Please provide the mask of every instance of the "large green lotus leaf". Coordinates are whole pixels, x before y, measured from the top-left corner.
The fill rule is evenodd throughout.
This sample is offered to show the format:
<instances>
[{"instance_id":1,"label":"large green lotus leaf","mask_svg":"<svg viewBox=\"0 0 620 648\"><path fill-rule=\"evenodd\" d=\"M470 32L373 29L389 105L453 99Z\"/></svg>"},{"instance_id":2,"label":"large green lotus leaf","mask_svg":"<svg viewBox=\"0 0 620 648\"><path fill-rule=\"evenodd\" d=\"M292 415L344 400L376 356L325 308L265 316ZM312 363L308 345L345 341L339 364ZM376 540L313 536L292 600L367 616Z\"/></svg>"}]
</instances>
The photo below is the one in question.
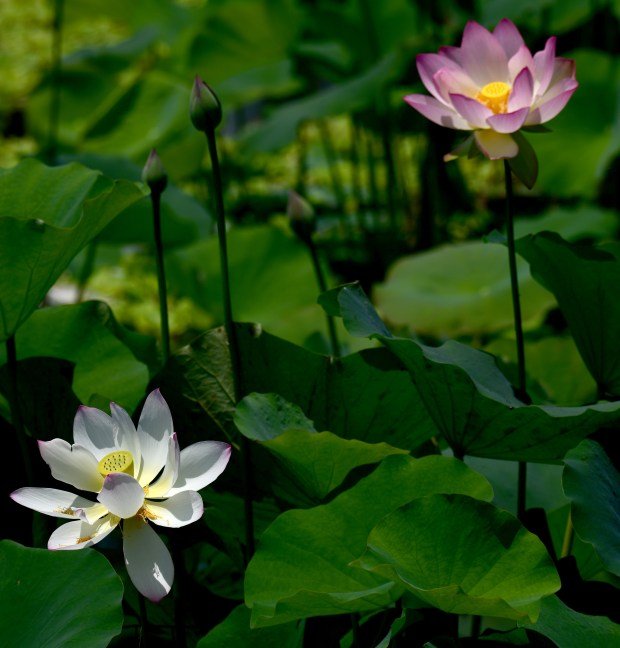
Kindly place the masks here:
<instances>
[{"instance_id":1,"label":"large green lotus leaf","mask_svg":"<svg viewBox=\"0 0 620 648\"><path fill-rule=\"evenodd\" d=\"M519 620L518 625L541 634L548 638L561 648L583 648L587 646L613 646L620 645L620 626L604 616L592 616L579 613L565 605L556 595L542 599L540 615L537 621L533 623L527 620Z\"/></svg>"},{"instance_id":2,"label":"large green lotus leaf","mask_svg":"<svg viewBox=\"0 0 620 648\"><path fill-rule=\"evenodd\" d=\"M391 324L406 326L417 333L441 338L462 335L475 335L492 333L512 327L512 306L508 263L505 249L480 242L469 242L443 246L430 251L402 258L392 265L384 282L375 288L374 296L378 309ZM536 326L554 303L553 297L533 281L525 263L519 261L518 266L524 325Z\"/></svg>"},{"instance_id":3,"label":"large green lotus leaf","mask_svg":"<svg viewBox=\"0 0 620 648\"><path fill-rule=\"evenodd\" d=\"M290 485L296 488L311 502L318 503L342 483L351 470L360 466L378 463L387 456L398 454L407 454L406 450L395 448L385 443L369 444L353 439L349 440L343 439L329 432L312 433L305 430L290 429L272 440L261 442L277 460L276 464L279 469L288 479L287 488L278 488L284 497Z\"/></svg>"},{"instance_id":4,"label":"large green lotus leaf","mask_svg":"<svg viewBox=\"0 0 620 648\"><path fill-rule=\"evenodd\" d=\"M103 401L114 401L131 412L136 407L144 396L149 380L149 370L144 357L146 353L156 360L155 346L153 340L125 330L117 323L109 307L101 302L86 302L80 304L38 309L16 334L16 346L19 359L41 356L50 356L70 361L75 365L73 376L73 390L82 403L94 405ZM5 350L0 348L0 364L5 362Z\"/></svg>"},{"instance_id":5,"label":"large green lotus leaf","mask_svg":"<svg viewBox=\"0 0 620 648\"><path fill-rule=\"evenodd\" d=\"M528 378L541 387L552 402L559 405L577 405L595 401L597 393L596 385L588 371L570 335L543 338L524 342ZM510 363L513 373L510 377L516 384L517 380L517 359L514 338L503 337L497 338L483 349L499 358L505 363Z\"/></svg>"},{"instance_id":6,"label":"large green lotus leaf","mask_svg":"<svg viewBox=\"0 0 620 648\"><path fill-rule=\"evenodd\" d=\"M536 187L538 191L555 196L570 197L595 197L609 165L620 149L620 105L619 101L620 79L615 55L592 50L577 50L567 55L576 61L577 76L580 86L562 112L549 125L554 132L542 135L532 135L531 140L539 159L540 172ZM558 151L568 150L579 151L579 155L561 155Z\"/></svg>"},{"instance_id":7,"label":"large green lotus leaf","mask_svg":"<svg viewBox=\"0 0 620 648\"><path fill-rule=\"evenodd\" d=\"M236 320L258 322L273 333L301 343L311 334L317 331L326 334L325 316L316 304L318 289L310 257L304 246L297 240L276 227L266 225L231 229L228 238L229 266L234 315ZM191 298L221 321L223 320L220 266L217 240L213 237L172 253L167 258L167 273L171 291Z\"/></svg>"},{"instance_id":8,"label":"large green lotus leaf","mask_svg":"<svg viewBox=\"0 0 620 648\"><path fill-rule=\"evenodd\" d=\"M303 624L292 623L284 624L275 627L251 629L250 624L250 610L244 605L240 605L231 612L226 619L214 628L198 642L197 648L249 648L272 648L276 647L287 648L300 648L303 643Z\"/></svg>"},{"instance_id":9,"label":"large green lotus leaf","mask_svg":"<svg viewBox=\"0 0 620 648\"><path fill-rule=\"evenodd\" d=\"M568 243L555 233L546 232L519 239L516 244L518 253L529 262L533 276L554 294L567 321L576 344L588 369L602 391L620 397L620 349L617 342L620 337L620 260L611 253L596 247L575 245Z\"/></svg>"},{"instance_id":10,"label":"large green lotus leaf","mask_svg":"<svg viewBox=\"0 0 620 648\"><path fill-rule=\"evenodd\" d=\"M252 626L258 627L278 624L307 617L377 610L390 604L402 594L403 588L381 577L351 566L351 562L364 552L368 533L385 515L415 498L437 493L459 493L486 500L492 499L492 490L485 479L456 460L435 455L416 460L406 456L394 456L387 458L368 476L327 504L304 510L290 510L279 516L263 534L258 548L246 571L245 588L246 605L252 609Z\"/></svg>"},{"instance_id":11,"label":"large green lotus leaf","mask_svg":"<svg viewBox=\"0 0 620 648\"><path fill-rule=\"evenodd\" d=\"M291 403L278 394L266 394L252 393L245 397L237 404L234 415L234 423L238 430L247 438L258 441L267 441L275 438L289 430L305 430L313 433L317 432L313 424L298 406Z\"/></svg>"},{"instance_id":12,"label":"large green lotus leaf","mask_svg":"<svg viewBox=\"0 0 620 648\"><path fill-rule=\"evenodd\" d=\"M617 228L617 218L615 212L587 203L583 203L575 207L554 207L545 212L538 217L532 217L515 219L515 237L520 238L529 234L533 234L545 231L553 231L558 233L564 238L570 241L576 241L586 238L613 238Z\"/></svg>"},{"instance_id":13,"label":"large green lotus leaf","mask_svg":"<svg viewBox=\"0 0 620 648\"><path fill-rule=\"evenodd\" d=\"M297 406L313 421L317 429L329 430L343 438L354 438L370 443L386 442L397 448L414 449L435 434L436 430L407 374L397 359L387 350L378 348L365 350L339 359L332 359L312 352L264 332L260 326L238 324L237 333L241 351L244 392L276 393ZM160 382L163 391L170 385L170 393L180 395L180 400L173 410L200 409L215 426L232 438L236 433L232 420L234 410L229 352L224 333L221 329L215 329L198 338L175 354Z\"/></svg>"},{"instance_id":14,"label":"large green lotus leaf","mask_svg":"<svg viewBox=\"0 0 620 648\"><path fill-rule=\"evenodd\" d=\"M394 454L407 454L406 450L395 448L385 443L369 444L353 439L343 439L329 432L316 432L311 421L306 418L298 407L275 394L259 394L253 393L244 398L237 406L234 417L235 425L244 436L259 441L272 458L273 465L267 469L274 494L298 506L306 506L320 503L329 493L342 484L345 478L354 468L379 462L387 456Z\"/></svg>"},{"instance_id":15,"label":"large green lotus leaf","mask_svg":"<svg viewBox=\"0 0 620 648\"><path fill-rule=\"evenodd\" d=\"M564 460L563 486L567 496L571 501L571 512L574 529L582 540L592 544L606 568L617 576L620 576L620 474L601 446L593 440L585 440L569 453Z\"/></svg>"},{"instance_id":16,"label":"large green lotus leaf","mask_svg":"<svg viewBox=\"0 0 620 648\"><path fill-rule=\"evenodd\" d=\"M620 419L620 403L600 402L594 405L578 407L561 407L541 405L525 405L515 397L512 387L497 365L493 356L454 341L449 341L439 347L430 347L411 339L397 338L386 335L382 324L372 336L378 338L402 362L435 424L457 454L468 454L481 457L527 461L548 461L560 459L583 438L604 424L608 424ZM340 287L321 296L320 300L331 313L336 299L347 328L352 332L363 327L368 335L369 311L372 307L359 286L354 284Z\"/></svg>"},{"instance_id":17,"label":"large green lotus leaf","mask_svg":"<svg viewBox=\"0 0 620 648\"><path fill-rule=\"evenodd\" d=\"M421 600L444 611L459 614L474 614L516 619L527 616L535 622L540 609L540 599L560 589L560 581L554 566L541 541L525 529L514 516L491 505L462 495L435 494L417 499L384 517L372 530L367 541L367 551L355 564L405 587Z\"/></svg>"},{"instance_id":18,"label":"large green lotus leaf","mask_svg":"<svg viewBox=\"0 0 620 648\"><path fill-rule=\"evenodd\" d=\"M30 316L75 255L124 209L145 195L138 186L126 181L114 181L98 173L76 164L52 168L30 159L9 170L0 171L0 341L6 340Z\"/></svg>"},{"instance_id":19,"label":"large green lotus leaf","mask_svg":"<svg viewBox=\"0 0 620 648\"><path fill-rule=\"evenodd\" d=\"M59 648L105 647L121 630L123 622L122 605L123 589L122 582L106 559L94 549L69 552L27 548L8 540L1 540L0 545L0 636L4 646Z\"/></svg>"},{"instance_id":20,"label":"large green lotus leaf","mask_svg":"<svg viewBox=\"0 0 620 648\"><path fill-rule=\"evenodd\" d=\"M212 232L213 221L210 215L199 201L169 182L161 198L161 221L163 242L166 250L179 245L186 245L195 241L201 236L206 236ZM153 217L150 197L145 197L122 212L117 219L108 225L98 237L98 241L114 243L152 245L153 241ZM142 167L125 158L85 153L68 156L63 156L63 160L76 161L90 168L98 170L111 178L139 181L141 177ZM161 160L166 168L168 163L167 156Z\"/></svg>"}]
</instances>

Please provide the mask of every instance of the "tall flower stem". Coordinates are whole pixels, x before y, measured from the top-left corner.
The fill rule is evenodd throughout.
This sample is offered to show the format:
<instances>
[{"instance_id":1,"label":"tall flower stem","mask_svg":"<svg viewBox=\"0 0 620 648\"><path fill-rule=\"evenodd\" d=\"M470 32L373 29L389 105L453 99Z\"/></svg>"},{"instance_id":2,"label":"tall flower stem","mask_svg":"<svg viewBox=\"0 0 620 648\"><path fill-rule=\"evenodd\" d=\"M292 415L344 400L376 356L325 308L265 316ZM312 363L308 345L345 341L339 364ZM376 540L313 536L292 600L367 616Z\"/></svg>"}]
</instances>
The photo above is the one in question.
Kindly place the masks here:
<instances>
[{"instance_id":1,"label":"tall flower stem","mask_svg":"<svg viewBox=\"0 0 620 648\"><path fill-rule=\"evenodd\" d=\"M18 384L18 370L15 335L12 335L5 341L8 373L8 397L12 424L15 430L23 461L27 482L30 486L33 482L33 470L28 449L27 439L20 406L18 398L19 391Z\"/></svg>"},{"instance_id":2,"label":"tall flower stem","mask_svg":"<svg viewBox=\"0 0 620 648\"><path fill-rule=\"evenodd\" d=\"M517 395L521 401L529 404L530 400L527 393L526 378L524 342L516 260L514 227L513 192L511 170L508 162L504 160L505 187L506 197L506 225L510 276L517 355L518 377ZM519 520L523 520L526 508L527 462L519 462L518 467L517 512Z\"/></svg>"},{"instance_id":3,"label":"tall flower stem","mask_svg":"<svg viewBox=\"0 0 620 648\"><path fill-rule=\"evenodd\" d=\"M239 345L233 319L230 287L226 233L226 226L221 175L215 133L215 129L205 129L212 170L213 191L217 224L224 309L224 323L230 350L233 378L235 402L238 403L243 394ZM253 474L249 443L245 436L241 438L244 478L245 539L246 543L246 561L248 562L254 552L254 527L252 494L253 480Z\"/></svg>"},{"instance_id":4,"label":"tall flower stem","mask_svg":"<svg viewBox=\"0 0 620 648\"><path fill-rule=\"evenodd\" d=\"M170 355L170 339L167 294L167 289L164 262L164 255L161 225L161 191L151 190L151 199L153 215L153 222L157 272L160 315L161 340L164 363L167 361Z\"/></svg>"},{"instance_id":5,"label":"tall flower stem","mask_svg":"<svg viewBox=\"0 0 620 648\"><path fill-rule=\"evenodd\" d=\"M310 253L320 293L326 292L328 288L323 270L320 261L316 245L311 237L309 237L307 243ZM326 318L332 353L336 357L340 357L341 351L333 316L326 314Z\"/></svg>"}]
</instances>

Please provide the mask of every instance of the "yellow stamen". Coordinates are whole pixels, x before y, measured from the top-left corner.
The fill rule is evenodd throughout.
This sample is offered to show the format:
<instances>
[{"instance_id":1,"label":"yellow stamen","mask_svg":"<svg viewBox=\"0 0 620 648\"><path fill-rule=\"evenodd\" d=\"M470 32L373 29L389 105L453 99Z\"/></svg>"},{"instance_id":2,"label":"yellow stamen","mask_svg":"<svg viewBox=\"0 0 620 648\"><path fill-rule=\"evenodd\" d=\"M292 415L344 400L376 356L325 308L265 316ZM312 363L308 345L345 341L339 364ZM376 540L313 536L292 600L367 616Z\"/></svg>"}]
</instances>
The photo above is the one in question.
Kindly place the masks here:
<instances>
[{"instance_id":1,"label":"yellow stamen","mask_svg":"<svg viewBox=\"0 0 620 648\"><path fill-rule=\"evenodd\" d=\"M87 536L78 538L76 545L77 544L79 544L90 541L94 536L93 535L89 535Z\"/></svg>"},{"instance_id":2,"label":"yellow stamen","mask_svg":"<svg viewBox=\"0 0 620 648\"><path fill-rule=\"evenodd\" d=\"M485 85L478 93L475 98L481 103L485 105L492 110L495 114L500 113L507 113L508 101L511 91L511 87L504 82L496 81Z\"/></svg>"},{"instance_id":3,"label":"yellow stamen","mask_svg":"<svg viewBox=\"0 0 620 648\"><path fill-rule=\"evenodd\" d=\"M147 519L154 520L160 517L150 511L146 506L144 506L138 511L137 515L141 517L145 523Z\"/></svg>"},{"instance_id":4,"label":"yellow stamen","mask_svg":"<svg viewBox=\"0 0 620 648\"><path fill-rule=\"evenodd\" d=\"M55 512L62 513L62 514L74 516L76 511L72 508L66 507L68 508L59 507L55 509Z\"/></svg>"},{"instance_id":5,"label":"yellow stamen","mask_svg":"<svg viewBox=\"0 0 620 648\"><path fill-rule=\"evenodd\" d=\"M120 450L109 453L100 460L98 464L98 469L101 475L105 476L111 473L121 472L132 475L133 473L133 457L129 451Z\"/></svg>"}]
</instances>

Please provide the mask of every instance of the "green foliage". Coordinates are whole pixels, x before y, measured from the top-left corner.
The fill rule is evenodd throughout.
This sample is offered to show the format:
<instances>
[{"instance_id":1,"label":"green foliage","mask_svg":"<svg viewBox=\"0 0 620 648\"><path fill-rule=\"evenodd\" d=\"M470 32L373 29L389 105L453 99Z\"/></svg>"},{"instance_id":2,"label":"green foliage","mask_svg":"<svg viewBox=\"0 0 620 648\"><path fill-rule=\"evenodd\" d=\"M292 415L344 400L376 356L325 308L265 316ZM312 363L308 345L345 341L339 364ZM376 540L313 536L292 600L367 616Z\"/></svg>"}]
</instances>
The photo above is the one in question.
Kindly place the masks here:
<instances>
[{"instance_id":1,"label":"green foliage","mask_svg":"<svg viewBox=\"0 0 620 648\"><path fill-rule=\"evenodd\" d=\"M18 167L0 172L0 340L5 341L32 313L75 255L124 209L144 195L136 185L125 181L113 181L98 173L75 164L51 169L33 160L25 160Z\"/></svg>"},{"instance_id":2,"label":"green foliage","mask_svg":"<svg viewBox=\"0 0 620 648\"><path fill-rule=\"evenodd\" d=\"M577 533L582 540L592 544L606 568L617 576L620 576L620 557L618 550L620 539L620 474L601 446L593 440L585 440L569 453L564 460L565 465L562 483L567 496L571 501L571 510L572 522Z\"/></svg>"},{"instance_id":3,"label":"green foliage","mask_svg":"<svg viewBox=\"0 0 620 648\"><path fill-rule=\"evenodd\" d=\"M516 518L486 503L461 495L432 495L417 499L383 518L372 530L367 540L368 550L355 564L404 586L423 602L448 612L519 619L526 616L535 622L540 609L540 600L560 589L560 580L542 542L520 525Z\"/></svg>"},{"instance_id":4,"label":"green foliage","mask_svg":"<svg viewBox=\"0 0 620 648\"><path fill-rule=\"evenodd\" d=\"M529 262L534 277L554 294L570 327L572 335L585 363L602 393L620 394L620 360L618 346L620 315L620 301L615 296L620 285L620 262L614 254L603 249L569 244L556 234L548 232L519 239L516 251Z\"/></svg>"},{"instance_id":5,"label":"green foliage","mask_svg":"<svg viewBox=\"0 0 620 648\"><path fill-rule=\"evenodd\" d=\"M122 583L107 560L96 551L89 549L73 552L52 552L42 549L31 549L3 539L0 543L0 633L3 643L12 646L44 646L51 648L80 648L85 645L104 648L121 630L123 618L121 605L123 592Z\"/></svg>"},{"instance_id":6,"label":"green foliage","mask_svg":"<svg viewBox=\"0 0 620 648\"><path fill-rule=\"evenodd\" d=\"M434 456L416 460L403 456L387 457L375 471L329 503L312 509L288 511L277 518L262 536L260 545L246 572L245 589L246 605L252 609L252 626L259 627L278 624L311 616L378 610L399 598L403 591L402 587L352 565L352 561L363 553L368 534L378 521L392 511L413 499L436 493L465 494L485 500L492 499L492 490L485 479L454 459Z\"/></svg>"}]
</instances>

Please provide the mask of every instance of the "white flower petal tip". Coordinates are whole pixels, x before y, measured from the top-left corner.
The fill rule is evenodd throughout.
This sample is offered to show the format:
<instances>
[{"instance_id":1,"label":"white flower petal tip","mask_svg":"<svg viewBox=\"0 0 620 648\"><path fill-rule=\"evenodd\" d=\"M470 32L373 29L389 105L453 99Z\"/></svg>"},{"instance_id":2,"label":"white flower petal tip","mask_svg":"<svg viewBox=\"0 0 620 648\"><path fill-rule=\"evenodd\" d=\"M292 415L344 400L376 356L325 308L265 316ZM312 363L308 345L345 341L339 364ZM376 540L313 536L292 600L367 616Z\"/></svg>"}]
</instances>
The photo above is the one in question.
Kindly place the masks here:
<instances>
[{"instance_id":1,"label":"white flower petal tip","mask_svg":"<svg viewBox=\"0 0 620 648\"><path fill-rule=\"evenodd\" d=\"M428 53L417 55L416 61L420 77L432 96L413 94L403 97L406 102L430 121L449 128L474 131L489 130L501 135L518 132L521 128L538 124L553 118L564 108L576 86L568 86L569 82L576 84L574 61L556 56L556 37L550 37L541 51L532 56L516 26L510 20L502 19L492 33L476 22L470 20L465 26L460 47L440 47L438 54ZM480 137L476 136L478 147L490 159L507 159L517 155L518 147L510 138ZM454 159L450 153L446 159Z\"/></svg>"},{"instance_id":2,"label":"white flower petal tip","mask_svg":"<svg viewBox=\"0 0 620 648\"><path fill-rule=\"evenodd\" d=\"M98 471L98 462L91 452L77 444L72 446L67 442L61 439L53 439L47 442L38 441L39 450L43 459L50 467L52 475L57 480L70 484L80 490L99 492L103 483L103 478Z\"/></svg>"},{"instance_id":3,"label":"white flower petal tip","mask_svg":"<svg viewBox=\"0 0 620 648\"><path fill-rule=\"evenodd\" d=\"M143 506L145 493L137 480L130 475L123 473L110 473L105 478L102 489L97 498L99 502L105 506L110 512L119 517L125 519L135 516Z\"/></svg>"},{"instance_id":4,"label":"white flower petal tip","mask_svg":"<svg viewBox=\"0 0 620 648\"><path fill-rule=\"evenodd\" d=\"M112 515L107 515L93 524L80 520L73 521L62 525L55 530L49 538L47 547L51 550L76 550L91 546L99 542L112 532L118 524L119 519Z\"/></svg>"},{"instance_id":5,"label":"white flower petal tip","mask_svg":"<svg viewBox=\"0 0 620 648\"><path fill-rule=\"evenodd\" d=\"M83 519L91 523L108 512L101 505L69 492L51 488L23 487L10 494L11 499L21 505L50 516L71 519Z\"/></svg>"},{"instance_id":6,"label":"white flower petal tip","mask_svg":"<svg viewBox=\"0 0 620 648\"><path fill-rule=\"evenodd\" d=\"M138 478L142 486L148 486L165 465L168 452L169 440L173 433L173 424L169 407L158 388L149 394L142 410L137 431L142 461L141 471Z\"/></svg>"},{"instance_id":7,"label":"white flower petal tip","mask_svg":"<svg viewBox=\"0 0 620 648\"><path fill-rule=\"evenodd\" d=\"M217 479L225 469L230 459L232 451L230 444L217 441L202 441L183 449L180 454L180 465L177 480L168 493L169 497L186 490L197 491L205 487Z\"/></svg>"},{"instance_id":8,"label":"white flower petal tip","mask_svg":"<svg viewBox=\"0 0 620 648\"><path fill-rule=\"evenodd\" d=\"M177 528L185 526L194 522L202 517L204 510L204 505L200 494L194 491L183 491L162 502L154 502L147 500L145 504L148 519L155 524L171 528Z\"/></svg>"},{"instance_id":9,"label":"white flower petal tip","mask_svg":"<svg viewBox=\"0 0 620 648\"><path fill-rule=\"evenodd\" d=\"M129 575L136 589L144 596L156 604L170 592L174 578L174 566L169 552L164 543L150 526L139 517L134 517L124 521L123 532L123 549L126 567Z\"/></svg>"}]
</instances>

